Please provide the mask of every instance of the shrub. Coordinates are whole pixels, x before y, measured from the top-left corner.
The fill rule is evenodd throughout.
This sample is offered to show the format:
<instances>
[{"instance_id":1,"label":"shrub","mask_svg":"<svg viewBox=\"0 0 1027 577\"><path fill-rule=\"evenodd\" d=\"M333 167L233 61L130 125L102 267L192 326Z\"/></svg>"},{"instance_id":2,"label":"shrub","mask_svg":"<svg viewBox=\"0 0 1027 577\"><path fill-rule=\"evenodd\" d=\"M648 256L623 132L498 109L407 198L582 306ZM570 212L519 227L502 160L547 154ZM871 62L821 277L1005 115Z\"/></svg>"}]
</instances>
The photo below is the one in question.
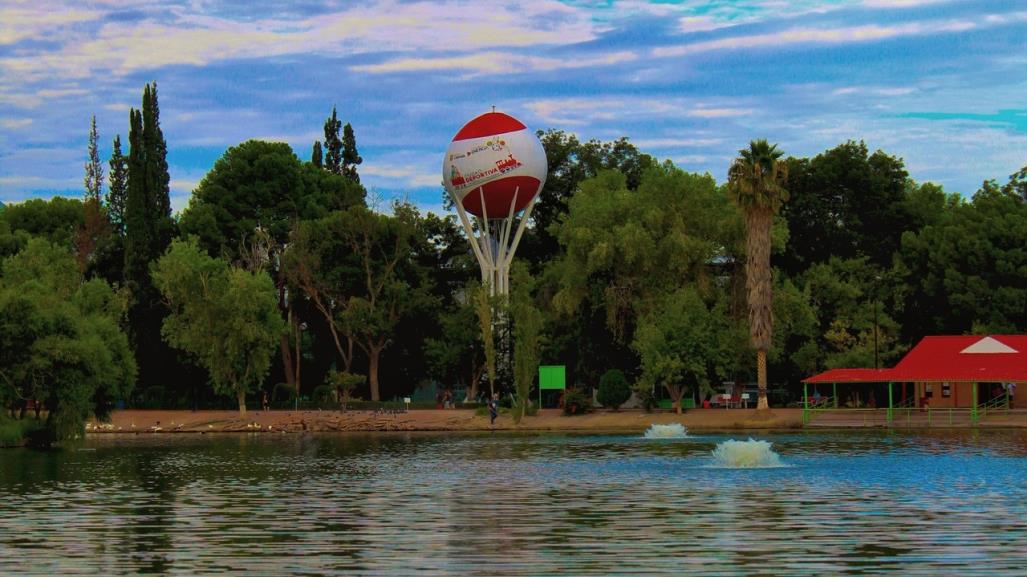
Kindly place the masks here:
<instances>
[{"instance_id":1,"label":"shrub","mask_svg":"<svg viewBox=\"0 0 1027 577\"><path fill-rule=\"evenodd\" d=\"M294 403L296 394L294 388L286 383L278 383L273 387L272 398L272 402L281 406L289 406L290 409Z\"/></svg>"},{"instance_id":2,"label":"shrub","mask_svg":"<svg viewBox=\"0 0 1027 577\"><path fill-rule=\"evenodd\" d=\"M312 397L316 405L320 407L334 405L335 401L335 387L328 384L318 385L313 391Z\"/></svg>"},{"instance_id":3,"label":"shrub","mask_svg":"<svg viewBox=\"0 0 1027 577\"><path fill-rule=\"evenodd\" d=\"M656 407L657 403L651 387L650 385L644 382L638 382L632 387L636 396L646 412L651 412Z\"/></svg>"},{"instance_id":4,"label":"shrub","mask_svg":"<svg viewBox=\"0 0 1027 577\"><path fill-rule=\"evenodd\" d=\"M13 447L22 445L33 435L45 428L45 422L31 418L17 419L8 419L0 414L0 448L5 447Z\"/></svg>"},{"instance_id":5,"label":"shrub","mask_svg":"<svg viewBox=\"0 0 1027 577\"><path fill-rule=\"evenodd\" d=\"M623 373L619 370L615 369L611 369L604 373L600 379L597 395L598 402L604 407L613 409L615 411L631 397L631 390L627 381Z\"/></svg>"},{"instance_id":6,"label":"shrub","mask_svg":"<svg viewBox=\"0 0 1027 577\"><path fill-rule=\"evenodd\" d=\"M587 413L592 410L592 402L590 397L582 392L574 389L570 389L565 392L563 403L563 410L565 415L579 415Z\"/></svg>"}]
</instances>

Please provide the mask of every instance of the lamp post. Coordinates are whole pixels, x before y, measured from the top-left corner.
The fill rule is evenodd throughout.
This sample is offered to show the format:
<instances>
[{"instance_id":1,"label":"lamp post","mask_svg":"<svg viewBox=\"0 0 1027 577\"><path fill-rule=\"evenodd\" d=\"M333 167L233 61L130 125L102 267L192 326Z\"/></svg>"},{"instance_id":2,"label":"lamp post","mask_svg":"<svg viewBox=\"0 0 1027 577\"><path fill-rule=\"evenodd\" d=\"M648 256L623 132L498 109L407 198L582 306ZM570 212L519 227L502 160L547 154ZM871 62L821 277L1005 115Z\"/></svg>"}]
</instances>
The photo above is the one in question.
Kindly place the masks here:
<instances>
[{"instance_id":1,"label":"lamp post","mask_svg":"<svg viewBox=\"0 0 1027 577\"><path fill-rule=\"evenodd\" d=\"M875 275L873 287L874 293L873 307L874 321L874 347L875 369L879 369L879 353L878 334L879 330L878 321L878 300L877 296L878 290L878 283L881 279L881 275Z\"/></svg>"}]
</instances>

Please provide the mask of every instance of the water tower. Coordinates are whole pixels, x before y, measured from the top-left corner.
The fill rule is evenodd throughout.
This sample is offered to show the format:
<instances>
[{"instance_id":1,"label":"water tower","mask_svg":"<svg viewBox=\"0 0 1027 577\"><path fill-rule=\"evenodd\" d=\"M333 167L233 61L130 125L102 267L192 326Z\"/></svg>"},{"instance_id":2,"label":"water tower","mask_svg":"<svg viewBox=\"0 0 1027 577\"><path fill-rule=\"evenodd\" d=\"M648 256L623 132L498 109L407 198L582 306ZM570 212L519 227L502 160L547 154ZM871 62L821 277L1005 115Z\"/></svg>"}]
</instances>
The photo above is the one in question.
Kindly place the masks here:
<instances>
[{"instance_id":1,"label":"water tower","mask_svg":"<svg viewBox=\"0 0 1027 577\"><path fill-rule=\"evenodd\" d=\"M488 285L491 295L505 295L509 293L509 271L512 260L547 174L547 161L543 147L534 133L518 120L506 114L493 111L474 118L460 129L450 144L443 162L444 185L452 200L481 269L483 283ZM476 219L477 228L473 227L468 213Z\"/></svg>"}]
</instances>

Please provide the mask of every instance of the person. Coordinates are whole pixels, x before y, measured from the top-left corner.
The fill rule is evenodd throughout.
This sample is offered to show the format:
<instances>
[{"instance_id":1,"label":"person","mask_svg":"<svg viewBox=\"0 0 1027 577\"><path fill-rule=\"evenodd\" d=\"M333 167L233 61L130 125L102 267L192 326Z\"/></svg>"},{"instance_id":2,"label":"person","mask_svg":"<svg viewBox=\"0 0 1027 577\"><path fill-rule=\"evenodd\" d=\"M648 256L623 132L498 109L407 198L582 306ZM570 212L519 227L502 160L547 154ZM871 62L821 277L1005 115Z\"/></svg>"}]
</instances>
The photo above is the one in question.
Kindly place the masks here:
<instances>
[{"instance_id":1,"label":"person","mask_svg":"<svg viewBox=\"0 0 1027 577\"><path fill-rule=\"evenodd\" d=\"M1014 399L1015 395L1016 383L1014 382L1008 382L1006 386L1007 393L1008 397L1008 406L1010 409L1014 408Z\"/></svg>"},{"instance_id":2,"label":"person","mask_svg":"<svg viewBox=\"0 0 1027 577\"><path fill-rule=\"evenodd\" d=\"M812 397L812 405L814 406L819 405L821 398L819 391L819 390L815 390Z\"/></svg>"},{"instance_id":3,"label":"person","mask_svg":"<svg viewBox=\"0 0 1027 577\"><path fill-rule=\"evenodd\" d=\"M870 390L868 397L868 407L872 409L876 409L877 408L876 401L873 390Z\"/></svg>"},{"instance_id":4,"label":"person","mask_svg":"<svg viewBox=\"0 0 1027 577\"><path fill-rule=\"evenodd\" d=\"M490 425L493 426L498 415L498 402L496 398L492 398L489 402Z\"/></svg>"},{"instance_id":5,"label":"person","mask_svg":"<svg viewBox=\"0 0 1027 577\"><path fill-rule=\"evenodd\" d=\"M269 412L269 396L266 390L262 392L262 408L264 412Z\"/></svg>"}]
</instances>

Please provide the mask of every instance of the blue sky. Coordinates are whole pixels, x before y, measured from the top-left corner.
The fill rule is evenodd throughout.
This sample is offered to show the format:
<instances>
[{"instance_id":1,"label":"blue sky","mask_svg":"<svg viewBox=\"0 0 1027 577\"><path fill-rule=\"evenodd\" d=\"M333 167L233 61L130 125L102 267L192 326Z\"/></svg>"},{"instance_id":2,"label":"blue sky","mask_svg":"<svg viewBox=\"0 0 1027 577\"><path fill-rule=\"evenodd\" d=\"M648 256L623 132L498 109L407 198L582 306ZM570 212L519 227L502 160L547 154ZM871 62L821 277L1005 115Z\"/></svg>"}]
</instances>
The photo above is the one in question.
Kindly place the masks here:
<instances>
[{"instance_id":1,"label":"blue sky","mask_svg":"<svg viewBox=\"0 0 1027 577\"><path fill-rule=\"evenodd\" d=\"M305 1L291 3L123 1L67 2L5 0L0 9L0 202L55 195L80 196L90 114L96 114L104 161L115 133L127 140L128 108L139 105L144 82L158 81L163 129L168 143L174 208L183 209L194 187L226 148L251 138L286 141L305 160L334 104L342 120L353 124L363 161L362 180L380 199L407 198L430 210L441 205L441 158L452 136L467 120L495 106L537 129L558 128L587 139L628 137L643 150L691 171L709 172L722 181L734 152L753 138L767 138L791 155L810 156L852 138L904 158L913 179L939 183L949 191L971 195L985 178L1004 180L1027 162L1027 3L924 0L729 0L675 2L555 0L493 2Z\"/></svg>"}]
</instances>

